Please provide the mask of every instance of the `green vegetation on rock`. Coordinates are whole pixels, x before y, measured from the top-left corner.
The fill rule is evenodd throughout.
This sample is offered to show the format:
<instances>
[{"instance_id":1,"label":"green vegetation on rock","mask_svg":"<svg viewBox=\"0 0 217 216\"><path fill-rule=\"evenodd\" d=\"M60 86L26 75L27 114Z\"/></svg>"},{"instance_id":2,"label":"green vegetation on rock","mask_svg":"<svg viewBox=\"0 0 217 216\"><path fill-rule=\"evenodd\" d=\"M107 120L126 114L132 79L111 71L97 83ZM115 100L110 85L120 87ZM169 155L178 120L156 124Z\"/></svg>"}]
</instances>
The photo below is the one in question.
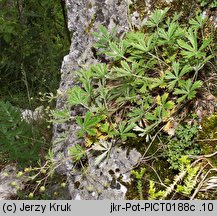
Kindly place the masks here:
<instances>
[{"instance_id":1,"label":"green vegetation on rock","mask_svg":"<svg viewBox=\"0 0 217 216\"><path fill-rule=\"evenodd\" d=\"M200 95L207 89L204 85L205 80L203 76L204 70L207 64L211 64L214 57L212 50L212 37L204 36L204 27L206 20L199 14L184 24L180 22L181 14L175 13L173 17L168 17L169 7L162 10L155 10L147 21L143 21L141 29L137 31L132 30L126 33L120 38L116 36L114 28L110 33L103 25L99 27L99 32L93 34L97 39L96 47L99 58L107 59L108 63L99 63L77 71L77 79L81 85L75 86L68 90L67 95L68 99L64 110L54 111L54 121L61 122L67 122L71 118L68 114L70 109L78 105L83 106L87 111L84 116L77 116L76 121L81 128L77 135L84 138L82 145L86 147L88 152L102 151L96 158L97 165L107 158L113 146L127 144L143 137L143 155L141 161L142 168L147 165L152 169L151 173L160 181L160 187L155 184L156 178L148 174L147 178L143 171L133 171L132 173L137 181L136 186L140 199L146 198L153 199L166 199L178 192L184 197L190 197L197 184L197 175L202 165L195 160L204 148L197 142L199 123L197 119L195 102L200 100ZM169 179L170 183L164 184L157 172L154 165L146 164L148 160L160 165L165 158L169 162L168 166L176 172L171 176L162 176ZM59 112L66 113L63 118L55 114ZM146 182L150 183L148 189L143 186ZM150 195L145 198L143 189Z\"/></svg>"},{"instance_id":2,"label":"green vegetation on rock","mask_svg":"<svg viewBox=\"0 0 217 216\"><path fill-rule=\"evenodd\" d=\"M120 147L124 149L136 148L141 153L141 157L135 167L128 167L131 171L132 182L127 185L130 192L126 197L132 199L179 199L210 198L200 192L216 188L212 180L216 178L217 136L217 117L215 113L206 117L204 98L215 86L216 60L215 47L216 37L210 29L210 21L199 12L205 7L215 11L217 1L197 0L189 10L189 2L179 0L169 3L162 1L153 1L158 9L154 10L150 15L148 20L143 19L147 14L145 1L134 1L128 5L128 21L131 30L120 35L116 33L116 27L110 31L104 26L100 26L98 32L93 33L97 43L92 47L99 62L88 67L83 66L75 73L77 77L73 86L64 95L66 100L62 108L51 111L53 116L52 122L59 124L77 124L76 136L78 142L68 148L68 158L60 154L56 160L52 149L45 153L49 147L44 145L48 139L43 126L34 122L28 123L24 120L18 107L32 108L38 104L38 95L46 97L50 94L50 99L55 98L54 93L59 83L59 72L61 60L67 49L70 41L70 36L66 28L66 22L63 1L47 1L1 0L0 25L1 52L0 57L0 84L1 88L0 95L0 152L2 161L16 162L26 168L17 172L16 178L25 178L26 191L20 191L20 198L39 199L49 199L55 197L58 193L56 189L65 187L67 183L61 176L55 176L55 170L68 159L75 165L72 173L81 168L84 177L87 171L88 161L97 168L106 163L112 153L113 148ZM136 10L140 12L141 23L135 28L130 22L131 12ZM84 30L87 35L91 35L91 30L97 20L97 13L92 16ZM68 140L70 134L66 131L54 141L54 145ZM82 111L76 116L71 116L72 110L82 106ZM88 183L85 189L91 194L95 189L93 185ZM108 182L101 183L106 191L111 186ZM48 187L53 187L52 183L59 186L51 190L53 194L48 191ZM93 161L88 160L90 155L94 157ZM98 194L102 194L102 189L98 188ZM112 173L112 181L117 183ZM120 174L119 181L124 177ZM51 108L47 108L48 114ZM18 186L12 182L12 186ZM196 13L191 12L195 9Z\"/></svg>"}]
</instances>

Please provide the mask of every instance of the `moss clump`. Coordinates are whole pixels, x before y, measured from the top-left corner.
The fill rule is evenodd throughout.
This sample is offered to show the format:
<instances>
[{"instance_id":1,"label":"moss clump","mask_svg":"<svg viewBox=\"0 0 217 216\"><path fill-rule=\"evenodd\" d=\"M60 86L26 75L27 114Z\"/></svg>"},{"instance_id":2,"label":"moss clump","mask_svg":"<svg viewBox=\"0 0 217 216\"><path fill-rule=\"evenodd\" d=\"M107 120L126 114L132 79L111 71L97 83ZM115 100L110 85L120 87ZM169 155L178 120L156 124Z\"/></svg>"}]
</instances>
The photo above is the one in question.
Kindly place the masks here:
<instances>
[{"instance_id":1,"label":"moss clump","mask_svg":"<svg viewBox=\"0 0 217 216\"><path fill-rule=\"evenodd\" d=\"M94 14L93 15L89 23L86 27L85 29L85 33L88 35L93 27L94 27L94 24L96 20L97 16L98 15Z\"/></svg>"},{"instance_id":2,"label":"moss clump","mask_svg":"<svg viewBox=\"0 0 217 216\"><path fill-rule=\"evenodd\" d=\"M202 152L204 154L211 154L216 151L217 151L217 113L214 113L213 115L204 118L201 125L202 125L202 129L199 134L199 139L198 139L201 146ZM217 156L213 156L215 157L211 157L210 159L212 163L213 164L217 165Z\"/></svg>"},{"instance_id":3,"label":"moss clump","mask_svg":"<svg viewBox=\"0 0 217 216\"><path fill-rule=\"evenodd\" d=\"M199 6L195 1L192 5L192 1L182 0L173 0L172 2L168 2L164 0L154 0L150 2L149 10L152 11L156 9L162 9L166 7L170 7L170 15L174 14L174 12L181 12L183 13L183 17L182 21L185 22L190 18L188 17L192 17L196 14L194 14L195 11L199 11ZM146 17L148 12L147 9L147 4L145 0L138 0L133 4L131 6L131 13L134 11L138 11L139 14L142 19Z\"/></svg>"},{"instance_id":4,"label":"moss clump","mask_svg":"<svg viewBox=\"0 0 217 216\"><path fill-rule=\"evenodd\" d=\"M146 2L143 0L139 0L137 1L133 4L130 6L130 13L134 13L132 12L136 11L140 14L140 18L143 19L144 19L147 14L147 9Z\"/></svg>"}]
</instances>

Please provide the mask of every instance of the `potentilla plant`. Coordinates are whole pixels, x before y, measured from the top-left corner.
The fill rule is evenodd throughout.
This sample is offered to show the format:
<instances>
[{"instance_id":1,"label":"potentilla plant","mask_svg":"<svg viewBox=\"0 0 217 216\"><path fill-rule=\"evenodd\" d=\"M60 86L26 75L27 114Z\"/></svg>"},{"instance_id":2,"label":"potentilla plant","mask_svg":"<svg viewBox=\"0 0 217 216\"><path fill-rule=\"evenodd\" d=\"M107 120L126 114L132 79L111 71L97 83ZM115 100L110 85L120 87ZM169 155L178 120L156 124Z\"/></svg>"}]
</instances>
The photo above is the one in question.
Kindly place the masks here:
<instances>
[{"instance_id":1,"label":"potentilla plant","mask_svg":"<svg viewBox=\"0 0 217 216\"><path fill-rule=\"evenodd\" d=\"M84 137L84 144L88 148L101 142L101 140L108 141L114 140L118 143L125 143L130 139L134 139L138 137L150 137L158 132L163 131L167 133L166 128L172 119L177 118L184 118L183 113L179 117L180 110L189 102L196 99L198 91L203 87L203 82L200 78L200 73L203 69L204 65L214 57L210 52L211 38L199 37L203 30L205 20L199 15L192 19L185 25L178 23L182 14L176 14L171 18L166 16L169 8L162 10L156 10L150 16L149 20L143 23L143 27L138 31L130 31L120 38L117 37L114 29L110 32L103 26L99 26L99 32L93 34L97 40L95 47L100 58L103 55L109 62L92 65L88 68L83 68L77 72L77 78L80 84L68 90L66 107L62 110L54 111L54 121L63 122L70 120L69 110L73 107L79 105L84 107L87 111L86 115L77 117L76 122L81 128L78 132L78 137Z\"/></svg>"}]
</instances>

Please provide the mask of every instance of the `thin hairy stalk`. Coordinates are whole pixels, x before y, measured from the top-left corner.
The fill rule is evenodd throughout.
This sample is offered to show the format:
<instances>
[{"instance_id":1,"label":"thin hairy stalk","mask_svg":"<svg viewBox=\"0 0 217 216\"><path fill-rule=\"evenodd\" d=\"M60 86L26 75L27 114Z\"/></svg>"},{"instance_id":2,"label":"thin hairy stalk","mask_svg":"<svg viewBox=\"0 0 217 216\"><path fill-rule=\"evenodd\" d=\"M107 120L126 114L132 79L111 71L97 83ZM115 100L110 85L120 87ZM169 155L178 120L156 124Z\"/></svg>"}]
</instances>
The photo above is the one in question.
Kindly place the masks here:
<instances>
[{"instance_id":1,"label":"thin hairy stalk","mask_svg":"<svg viewBox=\"0 0 217 216\"><path fill-rule=\"evenodd\" d=\"M148 166L154 171L156 175L159 180L161 185L167 188L167 187L162 181L156 170L155 171L154 167L148 164L145 164Z\"/></svg>"},{"instance_id":2,"label":"thin hairy stalk","mask_svg":"<svg viewBox=\"0 0 217 216\"><path fill-rule=\"evenodd\" d=\"M193 200L201 188L206 178L206 176L209 174L206 175L205 175L198 185L190 199L191 200ZM208 165L210 165L208 163L204 165L200 170L197 176L199 176L202 172L207 166ZM209 173L210 169L208 172Z\"/></svg>"},{"instance_id":3,"label":"thin hairy stalk","mask_svg":"<svg viewBox=\"0 0 217 216\"><path fill-rule=\"evenodd\" d=\"M161 127L159 131L156 133L152 139L151 143L149 145L146 149L145 153L143 154L142 158L143 160L145 156L152 145L158 135L162 130L164 127L165 126Z\"/></svg>"}]
</instances>

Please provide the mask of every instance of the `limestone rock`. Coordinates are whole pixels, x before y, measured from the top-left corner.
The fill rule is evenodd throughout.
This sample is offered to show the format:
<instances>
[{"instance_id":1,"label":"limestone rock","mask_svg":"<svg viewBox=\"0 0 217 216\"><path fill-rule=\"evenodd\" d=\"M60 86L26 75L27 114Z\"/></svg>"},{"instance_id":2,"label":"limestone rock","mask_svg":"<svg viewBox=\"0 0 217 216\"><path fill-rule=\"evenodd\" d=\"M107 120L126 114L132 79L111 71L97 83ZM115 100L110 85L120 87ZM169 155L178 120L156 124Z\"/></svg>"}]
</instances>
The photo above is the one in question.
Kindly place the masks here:
<instances>
[{"instance_id":1,"label":"limestone rock","mask_svg":"<svg viewBox=\"0 0 217 216\"><path fill-rule=\"evenodd\" d=\"M62 93L57 102L57 108L61 109L64 105L65 99L64 93L72 86L76 85L74 71L78 70L83 64L87 67L90 65L101 61L101 59L96 57L92 50L94 39L92 33L93 32L98 30L99 25L103 25L110 29L117 25L117 32L119 35L129 30L127 22L127 4L125 1L115 0L67 0L68 22L68 26L73 35L70 51L68 55L64 57L61 71L62 74L60 86L58 91ZM85 171L85 175L77 165L72 163L70 159L65 161L63 165L58 167L58 172L61 174L66 174L69 182L69 189L72 199L79 199L83 200L88 199L113 199L118 200L123 199L127 189L125 187L121 182L122 180L126 181L130 181L130 169L134 167L141 155L134 149L130 150L113 147L109 159L105 161L97 167L94 164L95 157L88 153L88 166ZM54 140L60 138L66 132L68 133L68 137L65 142L60 142L54 145L54 149L57 161L58 160L69 157L68 148L73 146L82 142L82 139L76 138L76 133L79 128L74 122L70 124L59 124L54 126ZM86 111L78 106L76 109L72 110L71 116L75 116Z\"/></svg>"},{"instance_id":2,"label":"limestone rock","mask_svg":"<svg viewBox=\"0 0 217 216\"><path fill-rule=\"evenodd\" d=\"M58 92L60 93L57 103L57 109L63 109L66 98L65 93L68 89L78 84L75 80L75 71L84 66L88 67L92 64L103 61L93 52L94 39L92 33L98 30L99 25L104 25L110 30L116 25L118 36L129 30L128 22L130 17L131 24L137 28L141 27L141 22L144 23L154 7L154 1L147 0L145 3L147 17L146 15L142 21L138 11L134 11L132 15L128 16L128 4L134 4L137 0L66 0L68 16L68 24L69 30L73 32L73 36L69 54L64 57L61 72L62 73L60 86ZM98 167L94 165L94 158L92 154L88 154L88 162L89 166L82 170L78 165L72 163L71 159L69 159L69 153L68 148L72 147L76 144L82 143L82 139L77 139L76 134L79 128L73 120L70 124L58 124L54 126L54 140L62 140L61 137L68 137L63 141L59 142L54 145L54 149L56 160L60 161L65 158L64 163L57 168L59 173L67 176L69 184L69 189L72 199L78 199L82 200L89 199L114 199L119 200L125 198L126 189L123 182L130 182L130 169L136 165L141 155L134 149L123 149L119 147L113 147L109 159L105 161ZM84 109L80 107L76 107L71 112L72 118L85 113ZM166 1L168 6L176 1L172 1Z\"/></svg>"},{"instance_id":3,"label":"limestone rock","mask_svg":"<svg viewBox=\"0 0 217 216\"><path fill-rule=\"evenodd\" d=\"M2 171L1 169L0 176L0 200L4 200L11 199L11 198L16 196L17 194L17 190L18 188L21 189L24 187L23 180L22 178L18 178L16 177L17 173L17 170L15 166L11 165L7 165Z\"/></svg>"}]
</instances>

